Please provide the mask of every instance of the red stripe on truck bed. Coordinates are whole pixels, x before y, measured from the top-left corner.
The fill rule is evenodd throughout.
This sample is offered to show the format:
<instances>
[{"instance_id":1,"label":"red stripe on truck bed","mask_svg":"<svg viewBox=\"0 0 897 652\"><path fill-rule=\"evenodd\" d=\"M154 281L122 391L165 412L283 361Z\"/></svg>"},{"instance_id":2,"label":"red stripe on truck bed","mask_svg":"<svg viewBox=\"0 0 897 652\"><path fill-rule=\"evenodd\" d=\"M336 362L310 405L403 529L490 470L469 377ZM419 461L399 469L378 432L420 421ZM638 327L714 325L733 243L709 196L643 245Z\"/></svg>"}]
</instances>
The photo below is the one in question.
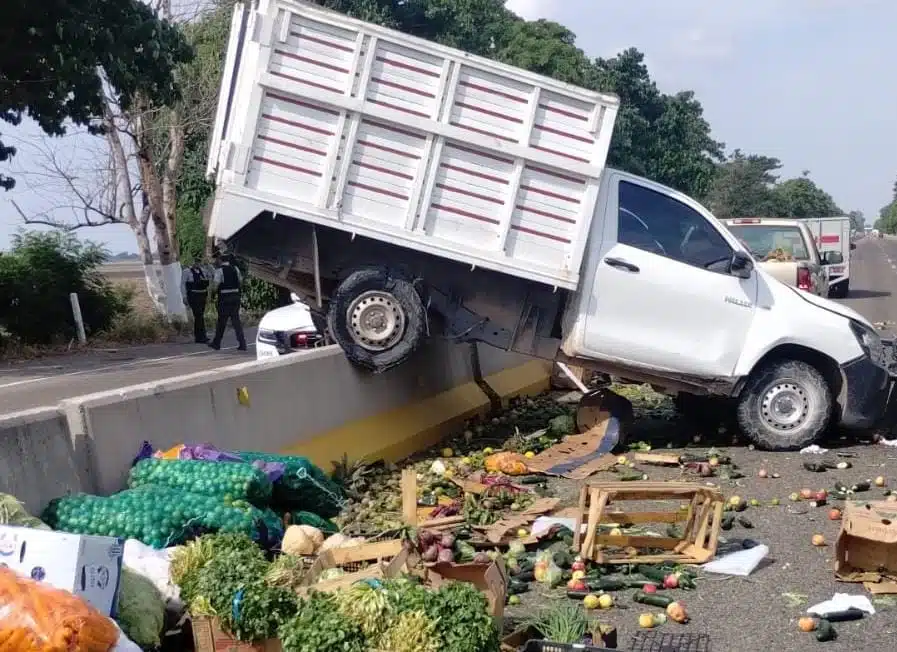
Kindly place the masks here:
<instances>
[{"instance_id":1,"label":"red stripe on truck bed","mask_svg":"<svg viewBox=\"0 0 897 652\"><path fill-rule=\"evenodd\" d=\"M839 243L840 239L839 235L822 235L820 238L820 244L832 244Z\"/></svg>"}]
</instances>

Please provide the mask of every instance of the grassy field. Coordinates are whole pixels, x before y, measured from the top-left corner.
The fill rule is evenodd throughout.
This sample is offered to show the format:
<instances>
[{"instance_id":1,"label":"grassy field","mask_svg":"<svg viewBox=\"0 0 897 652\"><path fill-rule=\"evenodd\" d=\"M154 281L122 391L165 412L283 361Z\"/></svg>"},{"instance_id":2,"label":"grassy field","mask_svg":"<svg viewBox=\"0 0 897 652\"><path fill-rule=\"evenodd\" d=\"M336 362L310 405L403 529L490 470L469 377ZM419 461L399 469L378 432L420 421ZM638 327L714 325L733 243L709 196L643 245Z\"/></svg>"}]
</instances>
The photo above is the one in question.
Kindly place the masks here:
<instances>
[{"instance_id":1,"label":"grassy field","mask_svg":"<svg viewBox=\"0 0 897 652\"><path fill-rule=\"evenodd\" d=\"M133 295L131 305L135 313L149 315L153 314L153 305L147 292L144 277L143 265L137 262L116 262L101 266L100 271L110 282L117 286L129 288Z\"/></svg>"}]
</instances>

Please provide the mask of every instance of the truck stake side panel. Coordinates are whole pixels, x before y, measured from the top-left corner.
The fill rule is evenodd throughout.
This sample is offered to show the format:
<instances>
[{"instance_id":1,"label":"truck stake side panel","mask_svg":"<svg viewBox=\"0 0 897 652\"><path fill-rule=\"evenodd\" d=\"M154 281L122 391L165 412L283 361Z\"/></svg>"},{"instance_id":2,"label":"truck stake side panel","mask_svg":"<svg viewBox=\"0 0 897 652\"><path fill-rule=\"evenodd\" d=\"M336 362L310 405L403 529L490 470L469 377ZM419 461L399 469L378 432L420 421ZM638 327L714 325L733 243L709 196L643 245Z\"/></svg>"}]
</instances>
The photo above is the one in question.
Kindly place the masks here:
<instances>
[{"instance_id":1,"label":"truck stake side panel","mask_svg":"<svg viewBox=\"0 0 897 652\"><path fill-rule=\"evenodd\" d=\"M222 85L209 168L216 175L217 189L210 234L227 240L264 210L554 286L575 289L617 112L618 99L585 90L291 0L262 0L255 12L247 12L246 30L232 29L227 61L237 69L225 71L225 78L236 82Z\"/></svg>"}]
</instances>

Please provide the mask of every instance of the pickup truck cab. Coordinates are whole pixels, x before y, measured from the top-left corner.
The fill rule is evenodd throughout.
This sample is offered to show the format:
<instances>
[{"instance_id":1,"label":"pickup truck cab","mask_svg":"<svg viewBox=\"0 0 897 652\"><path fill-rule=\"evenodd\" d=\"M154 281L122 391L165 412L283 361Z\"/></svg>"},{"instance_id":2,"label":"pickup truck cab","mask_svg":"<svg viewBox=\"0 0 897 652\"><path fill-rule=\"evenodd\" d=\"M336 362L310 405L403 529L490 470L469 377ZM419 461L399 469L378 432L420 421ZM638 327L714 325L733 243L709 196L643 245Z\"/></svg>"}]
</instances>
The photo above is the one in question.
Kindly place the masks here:
<instances>
[{"instance_id":1,"label":"pickup truck cab","mask_svg":"<svg viewBox=\"0 0 897 652\"><path fill-rule=\"evenodd\" d=\"M844 259L838 251L830 251L820 254L813 234L806 224L799 220L772 218L737 218L722 221L726 226L750 252L762 269L781 282L818 296L825 297L829 296L829 278L826 266L842 263Z\"/></svg>"},{"instance_id":2,"label":"pickup truck cab","mask_svg":"<svg viewBox=\"0 0 897 652\"><path fill-rule=\"evenodd\" d=\"M376 374L408 361L429 336L472 342L575 365L684 396L732 404L744 432L760 446L779 450L806 446L833 423L856 427L873 427L893 404L890 349L872 325L855 311L795 287L777 281L724 225L694 199L658 183L605 166L620 99L583 89L291 0L261 0L250 8L236 5L207 168L216 186L208 232L247 262L253 274L295 291L353 363Z\"/></svg>"}]
</instances>

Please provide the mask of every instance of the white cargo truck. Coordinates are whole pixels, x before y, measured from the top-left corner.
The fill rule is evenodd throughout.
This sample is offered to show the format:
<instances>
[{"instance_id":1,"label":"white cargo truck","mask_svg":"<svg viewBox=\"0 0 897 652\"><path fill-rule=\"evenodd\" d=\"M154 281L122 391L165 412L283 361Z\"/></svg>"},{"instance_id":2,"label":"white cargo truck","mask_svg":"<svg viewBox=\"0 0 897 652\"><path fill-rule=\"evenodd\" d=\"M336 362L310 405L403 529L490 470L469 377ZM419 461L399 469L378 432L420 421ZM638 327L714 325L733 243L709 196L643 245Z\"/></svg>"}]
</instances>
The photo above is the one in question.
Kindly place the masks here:
<instances>
[{"instance_id":1,"label":"white cargo truck","mask_svg":"<svg viewBox=\"0 0 897 652\"><path fill-rule=\"evenodd\" d=\"M802 220L808 227L813 235L818 249L824 260L836 260L840 254L840 262L823 264L828 276L828 292L830 297L844 298L848 296L850 283L850 265L851 251L857 247L851 241L851 225L850 218L846 216L834 217L810 218Z\"/></svg>"},{"instance_id":2,"label":"white cargo truck","mask_svg":"<svg viewBox=\"0 0 897 652\"><path fill-rule=\"evenodd\" d=\"M745 432L760 445L775 449L806 446L833 422L860 428L877 424L892 404L891 348L867 320L848 308L781 284L760 269L739 241L698 202L670 188L605 166L619 101L616 97L579 88L291 0L263 0L235 11L207 169L216 186L208 233L247 262L253 273L297 292L354 364L378 373L406 361L429 335L477 343L569 363L677 394L683 410L732 405Z\"/></svg>"}]
</instances>

